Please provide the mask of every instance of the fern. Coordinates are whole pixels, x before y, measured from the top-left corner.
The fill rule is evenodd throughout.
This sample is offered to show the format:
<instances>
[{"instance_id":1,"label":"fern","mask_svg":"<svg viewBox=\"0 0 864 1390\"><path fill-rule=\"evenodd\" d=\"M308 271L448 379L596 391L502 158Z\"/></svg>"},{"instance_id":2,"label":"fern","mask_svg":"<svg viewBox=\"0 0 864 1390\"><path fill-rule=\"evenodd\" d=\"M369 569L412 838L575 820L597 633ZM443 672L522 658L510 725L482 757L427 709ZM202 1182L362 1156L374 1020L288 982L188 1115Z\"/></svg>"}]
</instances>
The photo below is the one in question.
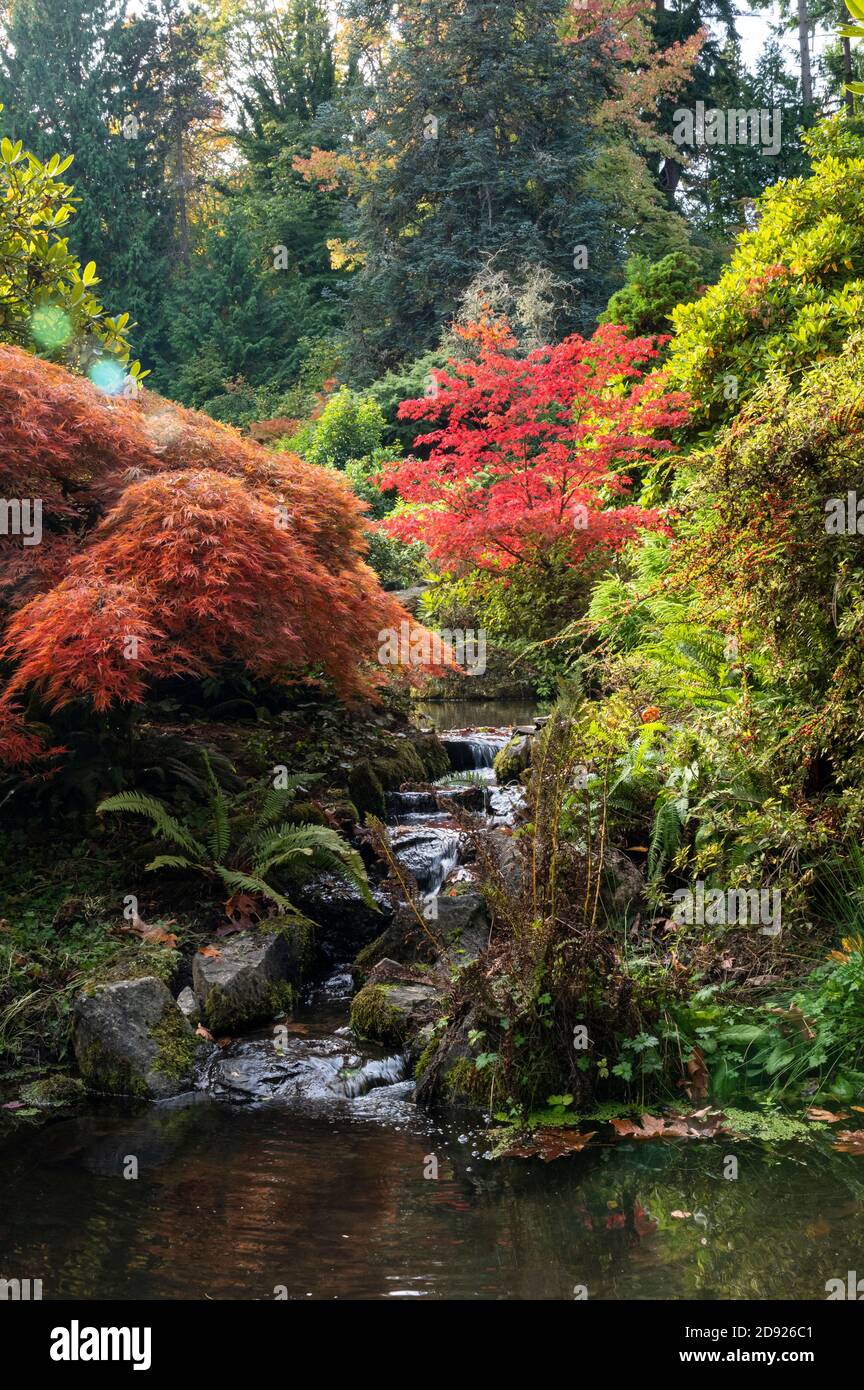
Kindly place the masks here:
<instances>
[{"instance_id":1,"label":"fern","mask_svg":"<svg viewBox=\"0 0 864 1390\"><path fill-rule=\"evenodd\" d=\"M207 777L208 795L212 819L209 837L209 846L214 861L221 863L227 853L231 839L226 798L214 774L207 751L201 751Z\"/></svg>"},{"instance_id":2,"label":"fern","mask_svg":"<svg viewBox=\"0 0 864 1390\"><path fill-rule=\"evenodd\" d=\"M283 912L298 918L302 916L269 880L274 869L295 878L315 867L337 874L354 886L371 909L378 910L370 891L362 858L333 828L314 825L273 824L288 809L296 788L317 779L318 773L289 778L290 786L264 794L252 826L234 851L230 850L238 829L249 821L249 811L240 809L232 816L227 798L214 773L207 752L202 753L206 777L206 796L211 816L206 848L155 798L135 792L122 793L103 800L97 810L144 815L153 823L157 836L186 851L184 855L162 853L148 863L147 870L173 869L194 870L221 881L235 892L240 891L267 898Z\"/></svg>"},{"instance_id":3,"label":"fern","mask_svg":"<svg viewBox=\"0 0 864 1390\"><path fill-rule=\"evenodd\" d=\"M206 850L178 820L172 816L163 803L156 798L135 792L124 792L103 800L96 809L99 814L112 811L143 815L152 821L159 835L186 850L200 859L207 859Z\"/></svg>"}]
</instances>

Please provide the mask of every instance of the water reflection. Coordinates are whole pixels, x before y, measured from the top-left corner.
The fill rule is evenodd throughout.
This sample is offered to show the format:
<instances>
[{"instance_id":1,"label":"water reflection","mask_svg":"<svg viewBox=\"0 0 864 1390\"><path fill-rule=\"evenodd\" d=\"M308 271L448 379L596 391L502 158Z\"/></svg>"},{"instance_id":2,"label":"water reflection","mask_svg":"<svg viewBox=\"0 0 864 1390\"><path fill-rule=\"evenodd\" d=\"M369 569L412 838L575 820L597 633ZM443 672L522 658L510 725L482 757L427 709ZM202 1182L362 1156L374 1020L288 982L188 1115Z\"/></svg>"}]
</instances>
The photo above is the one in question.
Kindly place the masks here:
<instances>
[{"instance_id":1,"label":"water reflection","mask_svg":"<svg viewBox=\"0 0 864 1390\"><path fill-rule=\"evenodd\" d=\"M864 1225L864 1171L854 1158L800 1145L779 1156L738 1144L739 1178L723 1179L726 1144L609 1145L547 1166L517 1161L488 1163L470 1133L442 1132L412 1109L406 1084L375 1089L341 1113L306 1114L273 1106L246 1110L207 1102L53 1125L0 1151L0 1259L4 1276L43 1277L45 1297L269 1299L283 1285L290 1298L347 1298L570 1299L580 1284L598 1299L762 1299L825 1298L824 1282L860 1265ZM139 1178L123 1179L128 1156L138 1158ZM430 1154L437 1159L438 1179L428 1179Z\"/></svg>"}]
</instances>

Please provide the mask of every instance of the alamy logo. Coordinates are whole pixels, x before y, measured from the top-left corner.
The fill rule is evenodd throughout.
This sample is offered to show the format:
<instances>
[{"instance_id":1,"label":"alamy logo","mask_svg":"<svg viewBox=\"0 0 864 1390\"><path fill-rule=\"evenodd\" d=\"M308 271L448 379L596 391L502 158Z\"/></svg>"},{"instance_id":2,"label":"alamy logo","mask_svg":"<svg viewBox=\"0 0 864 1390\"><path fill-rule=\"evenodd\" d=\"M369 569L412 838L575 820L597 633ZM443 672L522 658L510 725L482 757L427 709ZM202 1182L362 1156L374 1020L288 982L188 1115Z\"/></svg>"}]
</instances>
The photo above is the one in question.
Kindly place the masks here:
<instances>
[{"instance_id":1,"label":"alamy logo","mask_svg":"<svg viewBox=\"0 0 864 1390\"><path fill-rule=\"evenodd\" d=\"M832 498L825 501L825 530L828 535L847 535L864 534L864 495L860 500L856 491L850 489L844 499Z\"/></svg>"},{"instance_id":2,"label":"alamy logo","mask_svg":"<svg viewBox=\"0 0 864 1390\"><path fill-rule=\"evenodd\" d=\"M51 1333L50 1358L55 1361L132 1361L134 1370L149 1370L151 1363L151 1345L152 1333L150 1328L104 1327L81 1326L77 1320L72 1320L70 1327L55 1327Z\"/></svg>"},{"instance_id":3,"label":"alamy logo","mask_svg":"<svg viewBox=\"0 0 864 1390\"><path fill-rule=\"evenodd\" d=\"M856 1272L848 1271L845 1281L839 1277L826 1280L825 1289L829 1300L845 1300L860 1301L864 1300L864 1278L858 1279Z\"/></svg>"},{"instance_id":4,"label":"alamy logo","mask_svg":"<svg viewBox=\"0 0 864 1390\"><path fill-rule=\"evenodd\" d=\"M0 499L0 535L21 535L25 546L37 545L42 541L42 499Z\"/></svg>"},{"instance_id":5,"label":"alamy logo","mask_svg":"<svg viewBox=\"0 0 864 1390\"><path fill-rule=\"evenodd\" d=\"M741 145L762 146L765 154L776 155L780 152L782 115L780 108L764 109L732 109L706 108L704 102L696 101L694 109L678 108L673 114L672 140L679 146L699 147L725 145Z\"/></svg>"},{"instance_id":6,"label":"alamy logo","mask_svg":"<svg viewBox=\"0 0 864 1390\"><path fill-rule=\"evenodd\" d=\"M471 675L482 675L486 669L486 634L484 630L443 629L440 633L421 628L413 628L406 620L398 628L382 629L378 635L379 647L378 658L381 665L426 666L444 666L451 652L458 665Z\"/></svg>"},{"instance_id":7,"label":"alamy logo","mask_svg":"<svg viewBox=\"0 0 864 1390\"><path fill-rule=\"evenodd\" d=\"M28 1279L21 1280L0 1278L0 1301L40 1301L42 1297L42 1279L37 1279L32 1280Z\"/></svg>"},{"instance_id":8,"label":"alamy logo","mask_svg":"<svg viewBox=\"0 0 864 1390\"><path fill-rule=\"evenodd\" d=\"M759 923L762 934L779 935L782 922L781 889L706 889L704 882L698 881L693 889L678 889L673 894L672 920L678 924L695 925L750 925Z\"/></svg>"}]
</instances>

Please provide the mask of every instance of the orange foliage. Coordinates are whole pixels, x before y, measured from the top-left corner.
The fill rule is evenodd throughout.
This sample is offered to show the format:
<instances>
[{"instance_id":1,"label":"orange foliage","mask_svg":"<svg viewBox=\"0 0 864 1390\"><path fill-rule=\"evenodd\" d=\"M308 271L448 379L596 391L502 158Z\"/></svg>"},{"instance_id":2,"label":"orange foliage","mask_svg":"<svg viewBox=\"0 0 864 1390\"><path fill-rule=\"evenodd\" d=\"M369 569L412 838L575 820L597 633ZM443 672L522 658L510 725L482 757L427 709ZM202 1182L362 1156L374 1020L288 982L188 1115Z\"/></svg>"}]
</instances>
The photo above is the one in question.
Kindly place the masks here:
<instances>
[{"instance_id":1,"label":"orange foliage","mask_svg":"<svg viewBox=\"0 0 864 1390\"><path fill-rule=\"evenodd\" d=\"M0 491L4 497L42 499L42 543L24 547L22 536L0 536L0 581L6 602L0 651L11 671L0 701L0 761L31 762L36 748L9 702L23 691L36 692L52 710L84 697L101 711L116 701L141 702L154 679L182 674L205 676L228 664L241 665L255 676L284 683L302 678L325 679L345 698L371 695L383 676L377 661L380 631L411 620L365 563L364 508L338 474L305 464L292 454L269 452L237 431L145 392L137 401L106 397L88 382L14 348L0 345Z\"/></svg>"}]
</instances>

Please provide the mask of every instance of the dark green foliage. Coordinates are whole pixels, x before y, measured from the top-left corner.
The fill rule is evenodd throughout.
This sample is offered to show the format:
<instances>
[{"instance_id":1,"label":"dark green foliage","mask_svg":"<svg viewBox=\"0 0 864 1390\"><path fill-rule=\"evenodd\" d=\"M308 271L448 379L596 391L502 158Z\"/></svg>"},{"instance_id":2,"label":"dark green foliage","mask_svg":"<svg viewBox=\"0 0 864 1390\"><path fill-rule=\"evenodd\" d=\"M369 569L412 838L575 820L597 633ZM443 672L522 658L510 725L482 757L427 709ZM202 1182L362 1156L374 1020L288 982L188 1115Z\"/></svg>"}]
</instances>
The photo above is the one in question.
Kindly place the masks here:
<instances>
[{"instance_id":1,"label":"dark green foliage","mask_svg":"<svg viewBox=\"0 0 864 1390\"><path fill-rule=\"evenodd\" d=\"M517 270L527 264L545 267L565 284L563 327L590 324L605 301L604 288L612 263L611 233L589 188L593 138L584 114L592 95L590 71L575 47L562 47L556 27L564 10L563 0L475 0L456 8L447 0L415 0L399 9L399 45L390 49L376 87L355 93L351 151L360 161L354 218L349 230L365 259L352 287L350 366L357 379L373 379L409 356L428 350L457 309L461 295L491 254L499 270ZM587 246L590 270L574 271L575 246ZM378 16L377 7L357 4L354 9Z\"/></svg>"},{"instance_id":2,"label":"dark green foliage","mask_svg":"<svg viewBox=\"0 0 864 1390\"><path fill-rule=\"evenodd\" d=\"M0 49L0 99L6 106L0 121L1 131L22 139L43 159L55 152L75 155L74 176L82 204L70 232L70 244L84 262L96 260L102 281L102 294L109 303L121 303L139 325L134 345L146 368L154 366L166 350L165 294L170 271L188 255L190 176L185 165L185 142L190 128L210 111L200 72L200 37L195 16L183 13L177 0L154 0L131 16L127 0L24 0L10 8Z\"/></svg>"}]
</instances>

